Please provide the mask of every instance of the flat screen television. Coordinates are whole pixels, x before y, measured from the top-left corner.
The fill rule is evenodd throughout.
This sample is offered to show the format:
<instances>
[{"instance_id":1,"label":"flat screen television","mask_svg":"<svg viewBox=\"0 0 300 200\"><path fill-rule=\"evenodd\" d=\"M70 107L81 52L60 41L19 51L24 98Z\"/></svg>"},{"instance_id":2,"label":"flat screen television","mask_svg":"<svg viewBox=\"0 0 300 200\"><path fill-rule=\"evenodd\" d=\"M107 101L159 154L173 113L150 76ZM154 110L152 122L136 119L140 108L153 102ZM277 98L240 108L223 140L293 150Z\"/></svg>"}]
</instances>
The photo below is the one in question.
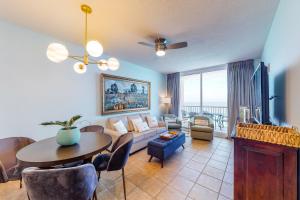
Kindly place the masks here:
<instances>
[{"instance_id":1,"label":"flat screen television","mask_svg":"<svg viewBox=\"0 0 300 200\"><path fill-rule=\"evenodd\" d=\"M251 95L254 95L253 105L254 107L254 111L252 111L252 117L256 122L264 124L270 124L269 115L269 82L268 71L268 67L264 65L264 62L260 62L258 66L256 68L254 73L251 78L251 84L253 84L254 90Z\"/></svg>"}]
</instances>

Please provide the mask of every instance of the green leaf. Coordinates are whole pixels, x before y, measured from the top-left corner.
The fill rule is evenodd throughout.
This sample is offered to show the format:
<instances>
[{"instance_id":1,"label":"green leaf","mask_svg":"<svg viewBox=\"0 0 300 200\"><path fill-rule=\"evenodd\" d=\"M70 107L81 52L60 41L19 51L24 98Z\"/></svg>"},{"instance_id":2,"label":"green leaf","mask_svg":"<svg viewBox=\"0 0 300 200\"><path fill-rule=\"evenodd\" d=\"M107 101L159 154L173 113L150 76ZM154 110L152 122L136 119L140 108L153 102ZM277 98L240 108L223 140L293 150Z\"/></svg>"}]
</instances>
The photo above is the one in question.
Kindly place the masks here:
<instances>
[{"instance_id":1,"label":"green leaf","mask_svg":"<svg viewBox=\"0 0 300 200\"><path fill-rule=\"evenodd\" d=\"M71 127L75 122L76 121L82 117L81 115L76 115L72 117L67 123L67 127Z\"/></svg>"},{"instance_id":2,"label":"green leaf","mask_svg":"<svg viewBox=\"0 0 300 200\"><path fill-rule=\"evenodd\" d=\"M62 127L66 126L67 121L62 122L60 121L51 121L49 122L44 122L39 125L43 125L46 126L51 125L53 125L64 126Z\"/></svg>"}]
</instances>

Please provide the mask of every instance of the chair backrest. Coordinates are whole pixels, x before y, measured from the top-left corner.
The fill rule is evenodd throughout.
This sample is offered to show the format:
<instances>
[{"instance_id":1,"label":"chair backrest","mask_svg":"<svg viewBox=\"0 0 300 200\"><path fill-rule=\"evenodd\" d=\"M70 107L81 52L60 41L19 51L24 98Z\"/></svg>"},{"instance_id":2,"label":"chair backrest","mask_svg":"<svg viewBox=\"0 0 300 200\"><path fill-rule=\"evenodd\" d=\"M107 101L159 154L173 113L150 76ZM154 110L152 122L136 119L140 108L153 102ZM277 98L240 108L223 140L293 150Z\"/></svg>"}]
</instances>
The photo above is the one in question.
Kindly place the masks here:
<instances>
[{"instance_id":1,"label":"chair backrest","mask_svg":"<svg viewBox=\"0 0 300 200\"><path fill-rule=\"evenodd\" d=\"M114 144L112 148L112 152L113 152L111 156L107 167L107 171L113 171L122 169L125 165L128 159L130 153L131 147L133 143L133 134L131 133L128 133L121 135Z\"/></svg>"},{"instance_id":2,"label":"chair backrest","mask_svg":"<svg viewBox=\"0 0 300 200\"><path fill-rule=\"evenodd\" d=\"M207 120L209 124L209 126L213 125L213 118L212 120L209 116L201 115L196 115L198 116L194 116L194 118L193 122L195 122L196 119L205 120Z\"/></svg>"},{"instance_id":3,"label":"chair backrest","mask_svg":"<svg viewBox=\"0 0 300 200\"><path fill-rule=\"evenodd\" d=\"M86 200L91 199L98 183L95 169L92 164L87 164L68 168L47 169L31 168L27 168L23 170L22 175L30 200L54 200L52 199L59 200L73 199L80 200Z\"/></svg>"},{"instance_id":4,"label":"chair backrest","mask_svg":"<svg viewBox=\"0 0 300 200\"><path fill-rule=\"evenodd\" d=\"M164 114L163 117L164 120L169 119L177 119L177 116L174 114Z\"/></svg>"},{"instance_id":5,"label":"chair backrest","mask_svg":"<svg viewBox=\"0 0 300 200\"><path fill-rule=\"evenodd\" d=\"M8 169L17 165L16 153L21 149L26 146L35 142L35 140L25 137L12 137L8 138L0 139L0 160L5 168L6 169Z\"/></svg>"},{"instance_id":6,"label":"chair backrest","mask_svg":"<svg viewBox=\"0 0 300 200\"><path fill-rule=\"evenodd\" d=\"M97 132L101 134L104 133L104 127L97 125L89 125L91 126L87 126L80 129L80 132Z\"/></svg>"}]
</instances>

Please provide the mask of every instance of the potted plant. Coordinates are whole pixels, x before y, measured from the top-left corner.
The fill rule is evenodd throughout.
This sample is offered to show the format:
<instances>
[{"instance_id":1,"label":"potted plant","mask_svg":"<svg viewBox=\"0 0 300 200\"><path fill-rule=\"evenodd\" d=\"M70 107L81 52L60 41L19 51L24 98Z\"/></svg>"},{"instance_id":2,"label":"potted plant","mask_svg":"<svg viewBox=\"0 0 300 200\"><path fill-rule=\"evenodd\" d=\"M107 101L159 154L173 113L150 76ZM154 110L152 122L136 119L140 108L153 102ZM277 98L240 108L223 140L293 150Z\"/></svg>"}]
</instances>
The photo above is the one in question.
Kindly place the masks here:
<instances>
[{"instance_id":1,"label":"potted plant","mask_svg":"<svg viewBox=\"0 0 300 200\"><path fill-rule=\"evenodd\" d=\"M58 132L56 136L56 139L57 143L63 146L67 146L75 144L79 142L80 138L80 132L79 130L74 124L77 120L81 118L81 116L80 115L76 115L66 121L53 121L41 123L41 125L45 126L52 125L62 126L64 128L61 128Z\"/></svg>"}]
</instances>

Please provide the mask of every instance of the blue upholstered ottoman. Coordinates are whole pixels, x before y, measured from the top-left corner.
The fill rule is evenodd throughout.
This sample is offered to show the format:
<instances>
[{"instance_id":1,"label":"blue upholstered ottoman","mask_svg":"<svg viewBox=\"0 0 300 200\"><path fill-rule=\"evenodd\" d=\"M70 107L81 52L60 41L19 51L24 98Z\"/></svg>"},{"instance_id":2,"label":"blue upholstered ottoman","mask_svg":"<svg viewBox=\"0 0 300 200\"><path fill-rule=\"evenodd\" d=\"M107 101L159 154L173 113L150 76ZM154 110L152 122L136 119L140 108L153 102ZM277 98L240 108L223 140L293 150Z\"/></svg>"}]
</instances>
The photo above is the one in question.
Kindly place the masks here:
<instances>
[{"instance_id":1,"label":"blue upholstered ottoman","mask_svg":"<svg viewBox=\"0 0 300 200\"><path fill-rule=\"evenodd\" d=\"M182 146L184 149L185 138L185 134L183 133L178 133L180 134L176 137L170 140L166 140L159 138L157 138L149 142L148 141L148 145L147 152L150 157L149 162L151 162L152 158L155 157L161 160L161 166L163 169L163 164L164 160L173 154L178 148Z\"/></svg>"}]
</instances>

